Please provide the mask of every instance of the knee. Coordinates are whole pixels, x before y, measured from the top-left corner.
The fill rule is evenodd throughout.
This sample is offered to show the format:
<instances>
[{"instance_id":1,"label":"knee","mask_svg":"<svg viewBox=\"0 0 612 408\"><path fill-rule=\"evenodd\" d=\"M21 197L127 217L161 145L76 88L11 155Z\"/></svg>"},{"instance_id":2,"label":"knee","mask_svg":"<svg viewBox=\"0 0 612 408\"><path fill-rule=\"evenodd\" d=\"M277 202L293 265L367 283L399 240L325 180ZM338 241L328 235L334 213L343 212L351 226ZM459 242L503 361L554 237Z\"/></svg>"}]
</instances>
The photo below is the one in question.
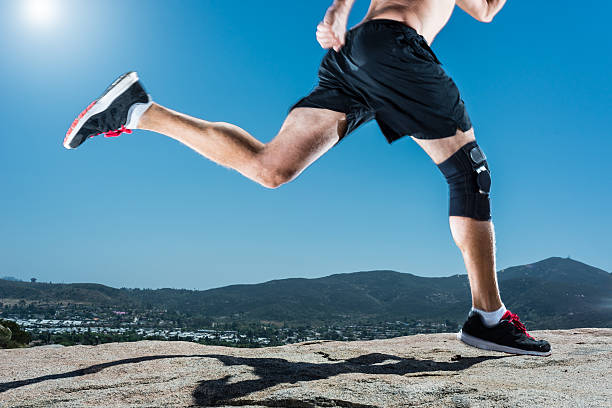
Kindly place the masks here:
<instances>
[{"instance_id":1,"label":"knee","mask_svg":"<svg viewBox=\"0 0 612 408\"><path fill-rule=\"evenodd\" d=\"M481 221L487 221L491 220L490 197L491 177L489 167L484 154L475 141L466 144L445 161L437 165L446 178L450 192L449 216L466 217Z\"/></svg>"}]
</instances>

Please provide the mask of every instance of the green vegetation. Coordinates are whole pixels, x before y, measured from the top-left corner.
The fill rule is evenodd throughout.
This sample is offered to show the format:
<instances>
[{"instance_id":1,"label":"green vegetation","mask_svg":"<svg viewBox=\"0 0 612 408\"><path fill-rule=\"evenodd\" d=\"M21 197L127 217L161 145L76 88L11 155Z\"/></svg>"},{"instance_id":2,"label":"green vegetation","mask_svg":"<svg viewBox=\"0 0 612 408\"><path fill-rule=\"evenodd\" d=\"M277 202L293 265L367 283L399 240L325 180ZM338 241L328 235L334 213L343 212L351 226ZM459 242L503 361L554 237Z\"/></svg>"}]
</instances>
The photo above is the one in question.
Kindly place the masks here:
<instances>
[{"instance_id":1,"label":"green vegetation","mask_svg":"<svg viewBox=\"0 0 612 408\"><path fill-rule=\"evenodd\" d=\"M21 329L18 324L12 321L0 319L0 348L17 348L26 346L30 343L31 339L31 334Z\"/></svg>"},{"instance_id":2,"label":"green vegetation","mask_svg":"<svg viewBox=\"0 0 612 408\"><path fill-rule=\"evenodd\" d=\"M134 332L120 334L108 333L94 333L90 332L82 333L73 333L51 334L47 332L40 332L34 334L32 338L33 343L38 345L59 344L64 346L83 345L97 345L106 343L121 342L132 342L146 340L175 341L186 341L176 336L167 338L160 336L149 336L145 337ZM246 341L238 343L220 340L207 339L196 342L200 344L233 347L246 347L251 348L258 347L262 347L262 345ZM276 342L267 346L281 345L284 343Z\"/></svg>"},{"instance_id":3,"label":"green vegetation","mask_svg":"<svg viewBox=\"0 0 612 408\"><path fill-rule=\"evenodd\" d=\"M1 325L0 326L0 343L4 343L8 342L11 338L12 334L12 331L8 328Z\"/></svg>"}]
</instances>

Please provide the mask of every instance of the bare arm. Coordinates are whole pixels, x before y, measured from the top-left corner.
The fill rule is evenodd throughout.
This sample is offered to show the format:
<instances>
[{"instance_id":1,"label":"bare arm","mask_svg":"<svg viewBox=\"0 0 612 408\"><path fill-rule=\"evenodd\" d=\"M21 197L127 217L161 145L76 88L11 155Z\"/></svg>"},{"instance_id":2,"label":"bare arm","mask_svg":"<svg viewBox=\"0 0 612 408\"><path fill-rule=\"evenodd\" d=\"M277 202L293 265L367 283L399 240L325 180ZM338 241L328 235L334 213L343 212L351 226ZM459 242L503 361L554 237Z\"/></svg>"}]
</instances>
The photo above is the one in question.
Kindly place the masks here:
<instances>
[{"instance_id":1,"label":"bare arm","mask_svg":"<svg viewBox=\"0 0 612 408\"><path fill-rule=\"evenodd\" d=\"M456 4L462 9L477 20L484 22L491 22L494 16L502 9L506 2L506 0L456 0Z\"/></svg>"},{"instance_id":2,"label":"bare arm","mask_svg":"<svg viewBox=\"0 0 612 408\"><path fill-rule=\"evenodd\" d=\"M333 48L337 52L344 44L348 17L355 0L334 0L333 4L328 9L322 22L317 27L316 37L321 46L326 49Z\"/></svg>"}]
</instances>

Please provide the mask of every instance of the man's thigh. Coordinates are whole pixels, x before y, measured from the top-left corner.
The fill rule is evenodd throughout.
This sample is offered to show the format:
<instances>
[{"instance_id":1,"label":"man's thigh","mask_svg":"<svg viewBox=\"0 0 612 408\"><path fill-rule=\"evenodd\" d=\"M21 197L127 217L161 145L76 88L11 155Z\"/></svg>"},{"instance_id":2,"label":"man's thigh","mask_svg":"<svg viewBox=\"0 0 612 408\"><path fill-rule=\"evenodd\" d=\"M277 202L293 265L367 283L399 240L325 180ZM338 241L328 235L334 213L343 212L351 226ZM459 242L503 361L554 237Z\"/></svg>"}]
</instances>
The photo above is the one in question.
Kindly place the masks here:
<instances>
[{"instance_id":1,"label":"man's thigh","mask_svg":"<svg viewBox=\"0 0 612 408\"><path fill-rule=\"evenodd\" d=\"M346 114L339 112L317 108L300 108L292 109L285 120L278 134L265 147L261 159L265 167L282 169L297 176L303 170L334 146L346 131Z\"/></svg>"},{"instance_id":2,"label":"man's thigh","mask_svg":"<svg viewBox=\"0 0 612 408\"><path fill-rule=\"evenodd\" d=\"M451 156L463 146L466 144L475 140L475 136L473 128L471 128L463 133L459 128L454 136L437 139L419 139L412 137L413 140L428 154L435 164L440 164Z\"/></svg>"}]
</instances>

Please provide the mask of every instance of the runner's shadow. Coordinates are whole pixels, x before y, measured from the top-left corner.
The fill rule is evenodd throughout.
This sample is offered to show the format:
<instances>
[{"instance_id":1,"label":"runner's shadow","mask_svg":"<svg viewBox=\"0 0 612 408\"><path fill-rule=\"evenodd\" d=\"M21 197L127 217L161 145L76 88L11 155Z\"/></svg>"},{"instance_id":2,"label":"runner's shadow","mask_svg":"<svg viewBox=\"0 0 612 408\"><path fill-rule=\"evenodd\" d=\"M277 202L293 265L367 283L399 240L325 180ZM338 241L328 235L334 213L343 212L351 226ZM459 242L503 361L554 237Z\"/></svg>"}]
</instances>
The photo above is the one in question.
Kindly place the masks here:
<instances>
[{"instance_id":1,"label":"runner's shadow","mask_svg":"<svg viewBox=\"0 0 612 408\"><path fill-rule=\"evenodd\" d=\"M226 404L234 399L284 383L292 383L325 379L341 374L351 373L372 374L393 374L397 375L414 374L428 375L427 373L438 371L450 372L463 370L483 361L502 358L507 356L493 356L463 357L457 361L445 362L439 362L432 360L420 360L412 358L403 358L393 355L374 353L340 361L331 359L323 353L332 363L319 363L293 362L278 358L248 358L223 355L208 355L207 357L216 358L227 366L238 366L243 365L253 368L252 373L260 378L254 379L230 382L233 376L227 375L221 379L200 381L193 393L194 404L198 406L217 406Z\"/></svg>"},{"instance_id":2,"label":"runner's shadow","mask_svg":"<svg viewBox=\"0 0 612 408\"><path fill-rule=\"evenodd\" d=\"M64 373L53 374L22 380L0 383L0 393L13 389L50 380L69 378L81 376L96 373L106 368L119 365L128 364L133 364L148 361L171 358L179 358L208 357L208 355L159 355L155 356L148 356L133 358L119 360L98 364Z\"/></svg>"},{"instance_id":3,"label":"runner's shadow","mask_svg":"<svg viewBox=\"0 0 612 408\"><path fill-rule=\"evenodd\" d=\"M421 360L377 353L368 354L345 360L335 360L325 353L318 352L331 362L329 363L293 362L278 358L250 358L213 354L171 355L157 355L123 359L94 365L84 368L62 373L46 375L28 379L0 383L0 393L13 389L50 380L73 378L96 373L113 366L138 363L163 359L192 358L213 358L219 360L226 366L237 366L242 365L253 368L252 372L260 378L253 380L246 380L230 383L232 376L228 375L220 379L200 381L192 395L195 404L201 406L216 406L233 399L283 383L295 383L301 381L310 381L329 378L340 374L351 373L374 374L391 374L402 375L407 374L428 375L427 373L435 371L459 371L486 360L504 358L508 356L493 356L465 357L453 362L438 362L431 360Z\"/></svg>"}]
</instances>

